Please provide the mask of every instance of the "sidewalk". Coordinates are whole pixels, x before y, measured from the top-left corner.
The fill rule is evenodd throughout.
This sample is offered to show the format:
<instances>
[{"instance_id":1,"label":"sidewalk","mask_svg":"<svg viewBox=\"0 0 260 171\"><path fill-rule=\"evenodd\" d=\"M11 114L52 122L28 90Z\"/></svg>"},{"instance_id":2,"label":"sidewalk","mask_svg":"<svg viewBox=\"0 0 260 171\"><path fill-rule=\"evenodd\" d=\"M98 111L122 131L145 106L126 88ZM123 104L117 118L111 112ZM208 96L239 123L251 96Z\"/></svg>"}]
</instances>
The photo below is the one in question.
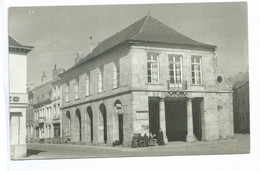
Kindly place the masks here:
<instances>
[{"instance_id":1,"label":"sidewalk","mask_svg":"<svg viewBox=\"0 0 260 171\"><path fill-rule=\"evenodd\" d=\"M239 140L240 139L235 137L234 139L222 140L214 141L210 141L206 142L198 141L193 143L189 143L180 141L174 142L170 142L166 145L162 146L157 146L145 147L141 147L135 148L127 147L121 146L123 145L113 147L109 145L104 144L100 145L94 145L90 144L86 145L65 144L43 144L39 143L38 145L47 145L54 146L73 147L77 148L78 147L82 148L82 147L86 148L102 150L109 150L126 152L129 151L140 151L153 149L168 148L175 148L193 146L199 146L209 144L215 144L231 142L238 142ZM30 144L34 144L36 143L32 143Z\"/></svg>"}]
</instances>

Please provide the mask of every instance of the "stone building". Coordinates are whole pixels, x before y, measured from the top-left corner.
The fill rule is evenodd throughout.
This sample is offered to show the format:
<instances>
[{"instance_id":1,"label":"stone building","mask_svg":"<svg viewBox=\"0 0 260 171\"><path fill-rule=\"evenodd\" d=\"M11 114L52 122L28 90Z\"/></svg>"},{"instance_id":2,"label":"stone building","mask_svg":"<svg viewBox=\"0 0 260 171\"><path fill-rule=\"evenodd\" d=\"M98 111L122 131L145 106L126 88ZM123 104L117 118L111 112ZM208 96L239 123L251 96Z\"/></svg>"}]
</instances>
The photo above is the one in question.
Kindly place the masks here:
<instances>
[{"instance_id":1,"label":"stone building","mask_svg":"<svg viewBox=\"0 0 260 171\"><path fill-rule=\"evenodd\" d=\"M164 133L164 141L185 141L189 142L200 141L209 141L228 138L233 136L233 123L232 92L231 87L218 68L217 63L216 47L193 40L181 34L150 16L146 16L123 30L103 41L89 54L72 67L60 75L60 83L62 87L62 134L65 141L76 143L111 144L118 139L124 146L129 146L134 133L151 133L156 134L160 127Z\"/></svg>"},{"instance_id":2,"label":"stone building","mask_svg":"<svg viewBox=\"0 0 260 171\"><path fill-rule=\"evenodd\" d=\"M27 55L34 47L23 45L13 38L14 37L9 36L9 77L10 107L10 158L16 158L25 157L27 153L26 140L26 110L28 103L28 98L26 86L27 76Z\"/></svg>"},{"instance_id":3,"label":"stone building","mask_svg":"<svg viewBox=\"0 0 260 171\"><path fill-rule=\"evenodd\" d=\"M60 142L61 132L60 126L61 124L61 112L60 105L61 107L60 98L60 87L58 83L59 78L58 77L59 74L66 71L62 68L57 69L55 64L53 71L53 79L47 83L47 77L44 71L41 78L42 84L34 88L28 93L29 103L27 110L27 118L26 122L27 130L27 140L33 142Z\"/></svg>"},{"instance_id":4,"label":"stone building","mask_svg":"<svg viewBox=\"0 0 260 171\"><path fill-rule=\"evenodd\" d=\"M238 73L243 76L241 77L234 82L233 87L233 99L234 117L234 131L237 133L250 133L250 111L249 88L249 73L247 72L246 74Z\"/></svg>"},{"instance_id":5,"label":"stone building","mask_svg":"<svg viewBox=\"0 0 260 171\"><path fill-rule=\"evenodd\" d=\"M60 77L59 79L58 75L64 72L66 70L62 68L56 68L56 66L55 64L53 71L53 79L51 83L52 91L52 102L53 112L52 117L53 133L53 137L55 142L60 141L60 137L62 137L62 127L61 120L62 122L61 107L61 97L62 99L61 92L62 90L60 84Z\"/></svg>"}]
</instances>

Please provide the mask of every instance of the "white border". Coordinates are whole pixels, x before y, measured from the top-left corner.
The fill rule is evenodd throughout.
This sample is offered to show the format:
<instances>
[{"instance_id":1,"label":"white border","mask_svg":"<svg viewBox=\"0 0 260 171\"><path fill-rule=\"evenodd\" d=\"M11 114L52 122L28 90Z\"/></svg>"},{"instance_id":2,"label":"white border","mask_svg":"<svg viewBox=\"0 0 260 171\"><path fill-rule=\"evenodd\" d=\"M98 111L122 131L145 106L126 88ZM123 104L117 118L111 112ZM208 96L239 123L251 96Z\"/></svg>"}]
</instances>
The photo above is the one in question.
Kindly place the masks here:
<instances>
[{"instance_id":1,"label":"white border","mask_svg":"<svg viewBox=\"0 0 260 171\"><path fill-rule=\"evenodd\" d=\"M57 160L11 161L7 158L9 149L7 145L8 136L7 131L8 126L7 123L8 118L6 114L9 110L7 104L9 99L8 96L8 58L7 60L8 52L7 53L8 45L2 42L7 42L8 37L7 34L7 15L8 7L13 6L51 6L64 5L109 4L129 4L162 3L172 3L171 1L167 0L139 0L123 1L119 0L97 1L92 0L87 2L84 0L36 0L2 0L1 2L1 39L0 54L5 57L0 59L1 62L0 77L1 82L0 87L0 95L1 99L0 114L0 135L1 139L0 144L0 162L1 160L0 170L20 171L27 170L25 171L35 170L39 171L66 170L118 170L174 170L220 170L248 170L252 171L256 170L260 170L260 145L259 138L260 134L259 130L260 120L257 95L259 95L260 89L258 72L259 64L258 62L260 57L258 48L259 49L260 44L259 33L260 10L259 1L247 0L248 4L249 40L249 47L250 85L250 95L251 139L251 154L247 155L234 155L188 156L162 157L128 158L113 158L97 159ZM192 0L177 0L173 3L203 2L210 2L203 0ZM214 2L227 2L222 0Z\"/></svg>"}]
</instances>

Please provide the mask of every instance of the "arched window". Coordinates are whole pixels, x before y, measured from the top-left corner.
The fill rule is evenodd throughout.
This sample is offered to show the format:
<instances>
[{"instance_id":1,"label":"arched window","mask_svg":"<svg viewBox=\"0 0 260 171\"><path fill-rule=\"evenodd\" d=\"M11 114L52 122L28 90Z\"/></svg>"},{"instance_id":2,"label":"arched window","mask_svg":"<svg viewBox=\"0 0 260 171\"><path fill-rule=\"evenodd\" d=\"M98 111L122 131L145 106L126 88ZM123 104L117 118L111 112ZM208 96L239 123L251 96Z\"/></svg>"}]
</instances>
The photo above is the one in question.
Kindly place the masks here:
<instances>
[{"instance_id":1,"label":"arched window","mask_svg":"<svg viewBox=\"0 0 260 171\"><path fill-rule=\"evenodd\" d=\"M74 88L75 99L78 99L79 97L79 79L77 79L79 78L75 79L75 83Z\"/></svg>"},{"instance_id":2,"label":"arched window","mask_svg":"<svg viewBox=\"0 0 260 171\"><path fill-rule=\"evenodd\" d=\"M89 96L90 94L90 74L88 71L86 74L86 96Z\"/></svg>"},{"instance_id":3,"label":"arched window","mask_svg":"<svg viewBox=\"0 0 260 171\"><path fill-rule=\"evenodd\" d=\"M98 91L99 93L102 92L104 87L103 86L103 81L104 71L104 67L102 66L99 67L98 78L98 84L99 82L98 87L99 87Z\"/></svg>"},{"instance_id":4,"label":"arched window","mask_svg":"<svg viewBox=\"0 0 260 171\"><path fill-rule=\"evenodd\" d=\"M113 88L115 88L119 87L120 83L120 64L119 60L117 60L115 61L114 62L113 77Z\"/></svg>"},{"instance_id":5,"label":"arched window","mask_svg":"<svg viewBox=\"0 0 260 171\"><path fill-rule=\"evenodd\" d=\"M65 89L65 101L68 102L69 100L69 82L67 82L65 86L66 86Z\"/></svg>"}]
</instances>

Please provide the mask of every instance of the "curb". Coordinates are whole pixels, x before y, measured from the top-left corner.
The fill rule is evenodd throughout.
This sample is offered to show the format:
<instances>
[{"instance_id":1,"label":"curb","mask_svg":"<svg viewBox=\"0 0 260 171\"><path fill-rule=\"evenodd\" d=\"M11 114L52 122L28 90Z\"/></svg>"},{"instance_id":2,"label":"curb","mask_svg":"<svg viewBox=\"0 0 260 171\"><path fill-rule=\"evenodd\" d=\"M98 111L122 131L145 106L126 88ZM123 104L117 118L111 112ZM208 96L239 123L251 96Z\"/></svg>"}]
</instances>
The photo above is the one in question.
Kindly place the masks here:
<instances>
[{"instance_id":1,"label":"curb","mask_svg":"<svg viewBox=\"0 0 260 171\"><path fill-rule=\"evenodd\" d=\"M82 145L66 144L50 144L32 143L28 143L26 144L39 145L46 145L55 146L68 147L72 147L79 148L77 147L84 148L94 149L103 150L121 151L128 152L141 151L151 149L170 148L175 148L192 146L209 144L224 143L233 142L237 142L240 140L238 139L229 139L231 140L226 140L212 141L204 142L198 141L193 143L181 142L172 142L167 144L169 145L161 146L157 146L145 147L141 147L135 148L127 147L119 146L121 147L115 146L117 147L107 146Z\"/></svg>"}]
</instances>

